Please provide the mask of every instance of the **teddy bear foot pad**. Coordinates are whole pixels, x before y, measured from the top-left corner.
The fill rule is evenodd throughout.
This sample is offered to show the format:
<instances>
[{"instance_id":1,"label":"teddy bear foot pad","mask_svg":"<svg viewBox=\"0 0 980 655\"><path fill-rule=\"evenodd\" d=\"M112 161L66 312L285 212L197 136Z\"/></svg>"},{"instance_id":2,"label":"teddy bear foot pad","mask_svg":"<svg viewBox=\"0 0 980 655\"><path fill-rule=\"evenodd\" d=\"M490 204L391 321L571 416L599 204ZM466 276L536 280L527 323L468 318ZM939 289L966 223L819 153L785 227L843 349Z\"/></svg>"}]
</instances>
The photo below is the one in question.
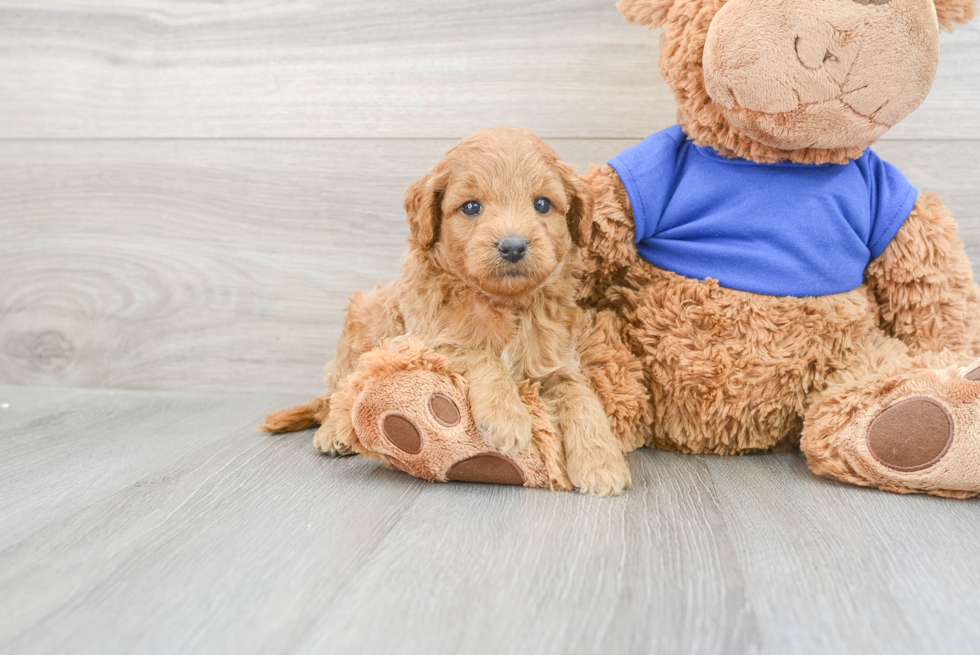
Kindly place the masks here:
<instances>
[{"instance_id":1,"label":"teddy bear foot pad","mask_svg":"<svg viewBox=\"0 0 980 655\"><path fill-rule=\"evenodd\" d=\"M850 482L902 493L925 493L948 497L965 498L980 495L980 383L977 379L978 362L965 366L951 366L941 370L921 371L910 376L903 382L869 402L838 431L804 433L803 448L814 471Z\"/></svg>"},{"instance_id":2,"label":"teddy bear foot pad","mask_svg":"<svg viewBox=\"0 0 980 655\"><path fill-rule=\"evenodd\" d=\"M511 456L496 452L484 442L470 413L465 391L457 378L430 370L400 370L371 380L360 393L352 407L352 424L359 440L368 453L378 456L388 464L415 476L431 481L458 481L555 488L553 478L534 444Z\"/></svg>"},{"instance_id":3,"label":"teddy bear foot pad","mask_svg":"<svg viewBox=\"0 0 980 655\"><path fill-rule=\"evenodd\" d=\"M870 451L881 464L896 471L914 472L926 469L939 462L948 451L954 439L954 421L949 411L941 402L929 397L912 397L898 402L882 411L873 421L868 431L867 444Z\"/></svg>"},{"instance_id":4,"label":"teddy bear foot pad","mask_svg":"<svg viewBox=\"0 0 980 655\"><path fill-rule=\"evenodd\" d=\"M523 472L512 459L498 453L488 452L470 456L451 465L445 474L446 480L523 486L527 482ZM418 455L422 450L425 440L421 430L413 420L400 411L391 411L383 415L380 424L380 433L396 448L410 455ZM461 414L455 401L447 395L438 392L430 395L427 404L429 413L436 423L445 428L454 428L461 422ZM432 434L428 440L438 439L442 435Z\"/></svg>"}]
</instances>

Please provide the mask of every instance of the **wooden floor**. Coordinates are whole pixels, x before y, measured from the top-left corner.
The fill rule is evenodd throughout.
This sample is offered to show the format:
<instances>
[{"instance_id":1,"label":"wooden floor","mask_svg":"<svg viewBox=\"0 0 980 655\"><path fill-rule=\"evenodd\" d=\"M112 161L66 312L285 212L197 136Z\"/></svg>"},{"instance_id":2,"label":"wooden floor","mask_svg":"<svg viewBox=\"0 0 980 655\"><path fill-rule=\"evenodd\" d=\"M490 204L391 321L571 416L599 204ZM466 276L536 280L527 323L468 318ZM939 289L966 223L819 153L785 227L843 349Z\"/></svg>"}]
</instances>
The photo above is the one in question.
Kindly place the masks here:
<instances>
[{"instance_id":1,"label":"wooden floor","mask_svg":"<svg viewBox=\"0 0 980 655\"><path fill-rule=\"evenodd\" d=\"M359 458L335 459L315 455L309 435L269 436L253 431L264 412L297 397L0 387L0 653L556 653L976 653L980 647L980 529L976 503L892 495L813 478L799 455L733 458L679 456L643 450L629 456L636 486L624 497L613 499L486 485L426 483Z\"/></svg>"},{"instance_id":2,"label":"wooden floor","mask_svg":"<svg viewBox=\"0 0 980 655\"><path fill-rule=\"evenodd\" d=\"M814 478L800 455L723 459L640 451L629 456L635 487L623 498L609 499L480 485L430 485L364 460L319 458L306 435L271 437L253 431L265 411L317 394L349 293L395 277L408 233L400 203L405 189L462 136L480 127L510 124L535 130L581 171L674 122L675 104L657 69L657 33L625 24L610 0L237 0L0 0L0 654L257 653L522 653L980 653L980 503L884 494ZM933 91L924 105L874 147L920 188L937 192L954 213L975 266L980 265L980 32L979 22L942 36L942 61Z\"/></svg>"}]
</instances>

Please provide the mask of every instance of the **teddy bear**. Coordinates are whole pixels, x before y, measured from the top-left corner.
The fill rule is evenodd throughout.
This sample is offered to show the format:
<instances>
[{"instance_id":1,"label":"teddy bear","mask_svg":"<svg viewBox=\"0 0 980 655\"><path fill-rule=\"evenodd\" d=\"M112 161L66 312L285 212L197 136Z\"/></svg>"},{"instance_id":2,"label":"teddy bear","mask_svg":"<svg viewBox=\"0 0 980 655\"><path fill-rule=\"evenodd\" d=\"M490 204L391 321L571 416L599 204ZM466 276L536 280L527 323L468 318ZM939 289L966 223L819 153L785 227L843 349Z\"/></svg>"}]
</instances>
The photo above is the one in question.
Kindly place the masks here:
<instances>
[{"instance_id":1,"label":"teddy bear","mask_svg":"<svg viewBox=\"0 0 980 655\"><path fill-rule=\"evenodd\" d=\"M976 17L975 0L621 0L617 6L630 23L662 29L659 67L678 104L678 125L655 134L584 176L596 195L585 304L614 311L625 320L624 338L641 361L654 414L647 446L686 453L747 454L798 444L813 472L859 485L961 498L980 494L980 306L971 266L951 215L936 195L913 188L899 171L882 160L868 147L924 101L937 70L939 30Z\"/></svg>"},{"instance_id":2,"label":"teddy bear","mask_svg":"<svg viewBox=\"0 0 980 655\"><path fill-rule=\"evenodd\" d=\"M938 68L939 30L976 17L975 0L620 0L617 7L631 24L662 29L659 66L677 101L679 122L581 175L594 195L594 209L583 248L578 303L603 322L580 349L593 386L625 450L641 446L681 453L739 455L800 448L814 473L888 491L965 498L980 494L980 295L953 218L936 195L915 189L897 169L879 158L869 146L923 102ZM516 458L493 453L472 426L465 388L445 362L420 346L373 350L334 401L360 439L361 453L431 481L461 479L568 490L560 443L530 384L520 387L536 436ZM377 419L394 402L433 428L424 448L411 456L398 446L400 436Z\"/></svg>"}]
</instances>

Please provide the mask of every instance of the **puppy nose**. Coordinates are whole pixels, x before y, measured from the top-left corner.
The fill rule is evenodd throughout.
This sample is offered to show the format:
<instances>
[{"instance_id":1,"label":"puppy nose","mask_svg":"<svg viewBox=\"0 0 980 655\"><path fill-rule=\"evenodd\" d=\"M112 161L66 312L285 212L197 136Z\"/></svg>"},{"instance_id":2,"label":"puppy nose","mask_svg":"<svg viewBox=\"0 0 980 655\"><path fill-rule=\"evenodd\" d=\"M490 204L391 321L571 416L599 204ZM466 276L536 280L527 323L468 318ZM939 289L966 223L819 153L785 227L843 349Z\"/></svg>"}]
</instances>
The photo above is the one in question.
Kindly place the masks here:
<instances>
[{"instance_id":1,"label":"puppy nose","mask_svg":"<svg viewBox=\"0 0 980 655\"><path fill-rule=\"evenodd\" d=\"M496 248L501 258L513 263L520 261L526 254L528 246L526 239L520 236L514 235L509 235L497 242Z\"/></svg>"}]
</instances>

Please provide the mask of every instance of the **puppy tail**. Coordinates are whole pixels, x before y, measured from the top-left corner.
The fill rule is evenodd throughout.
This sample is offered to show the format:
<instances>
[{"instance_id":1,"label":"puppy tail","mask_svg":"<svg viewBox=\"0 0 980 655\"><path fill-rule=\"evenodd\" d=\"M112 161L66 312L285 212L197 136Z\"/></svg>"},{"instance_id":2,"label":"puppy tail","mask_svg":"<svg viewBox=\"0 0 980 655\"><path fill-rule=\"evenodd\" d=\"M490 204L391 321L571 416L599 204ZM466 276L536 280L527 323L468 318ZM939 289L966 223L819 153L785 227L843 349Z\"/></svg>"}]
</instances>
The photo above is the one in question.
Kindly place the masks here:
<instances>
[{"instance_id":1,"label":"puppy tail","mask_svg":"<svg viewBox=\"0 0 980 655\"><path fill-rule=\"evenodd\" d=\"M268 414L263 425L257 426L260 431L275 433L294 432L309 429L320 425L329 413L330 395L326 394L303 404L286 409L277 410Z\"/></svg>"}]
</instances>

